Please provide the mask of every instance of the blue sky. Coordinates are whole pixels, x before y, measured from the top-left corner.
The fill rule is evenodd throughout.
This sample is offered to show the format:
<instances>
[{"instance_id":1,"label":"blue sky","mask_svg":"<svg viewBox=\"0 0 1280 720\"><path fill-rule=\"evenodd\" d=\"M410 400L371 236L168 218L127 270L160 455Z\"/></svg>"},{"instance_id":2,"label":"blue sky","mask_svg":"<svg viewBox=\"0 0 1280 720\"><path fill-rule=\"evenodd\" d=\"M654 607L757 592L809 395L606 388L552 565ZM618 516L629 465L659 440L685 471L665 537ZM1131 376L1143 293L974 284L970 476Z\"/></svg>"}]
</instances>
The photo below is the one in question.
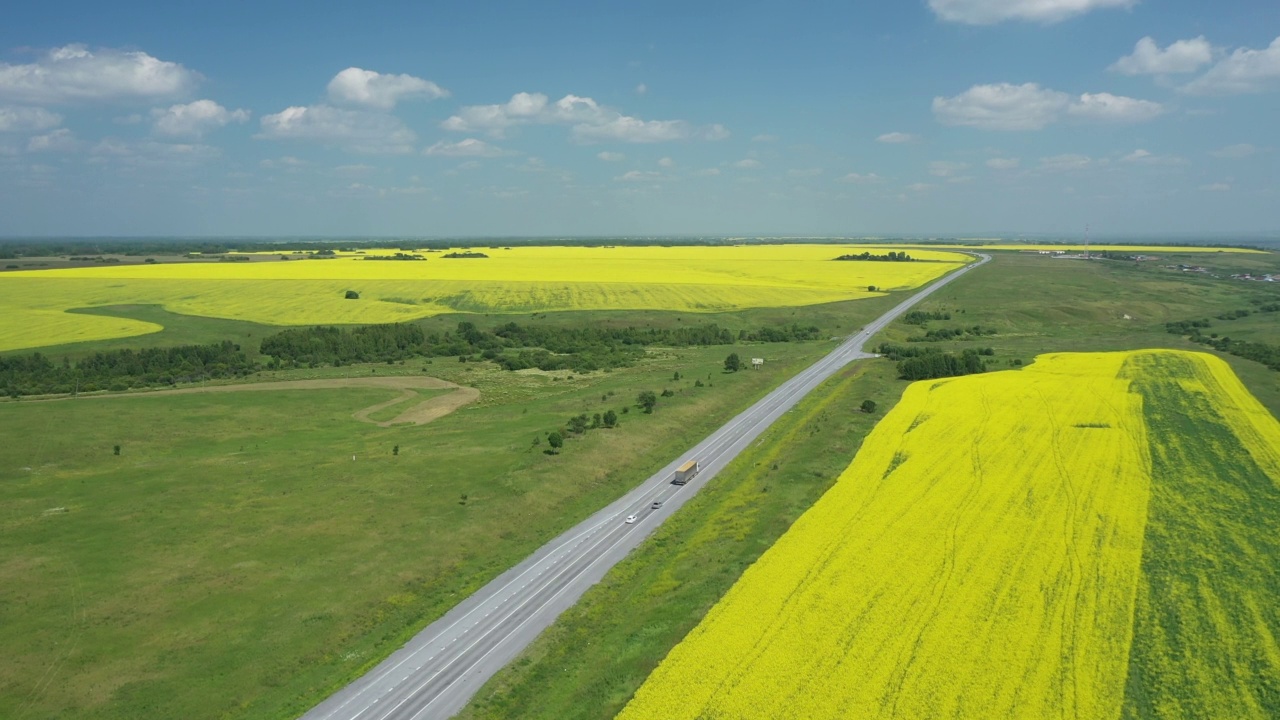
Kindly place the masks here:
<instances>
[{"instance_id":1,"label":"blue sky","mask_svg":"<svg viewBox=\"0 0 1280 720\"><path fill-rule=\"evenodd\" d=\"M1098 235L1280 232L1280 5L1272 0L914 0L874 2L673 2L20 3L8 9L0 33L0 235L667 235L671 234L962 235L1037 233L1076 237L1088 223Z\"/></svg>"}]
</instances>

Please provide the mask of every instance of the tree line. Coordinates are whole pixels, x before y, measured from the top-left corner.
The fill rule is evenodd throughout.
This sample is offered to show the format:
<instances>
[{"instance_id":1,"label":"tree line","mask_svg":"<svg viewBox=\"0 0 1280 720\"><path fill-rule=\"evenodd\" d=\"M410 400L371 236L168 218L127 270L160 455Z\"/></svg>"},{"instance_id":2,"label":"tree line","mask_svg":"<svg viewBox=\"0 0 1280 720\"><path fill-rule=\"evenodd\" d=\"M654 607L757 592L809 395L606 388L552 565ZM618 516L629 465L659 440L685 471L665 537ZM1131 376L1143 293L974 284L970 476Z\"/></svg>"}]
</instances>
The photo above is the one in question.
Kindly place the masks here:
<instances>
[{"instance_id":1,"label":"tree line","mask_svg":"<svg viewBox=\"0 0 1280 720\"><path fill-rule=\"evenodd\" d=\"M959 353L945 352L932 347L909 347L885 343L876 348L876 352L897 364L897 369L901 378L907 380L918 380L960 376L985 372L988 367L983 356L995 356L993 348L975 349L966 349Z\"/></svg>"},{"instance_id":2,"label":"tree line","mask_svg":"<svg viewBox=\"0 0 1280 720\"><path fill-rule=\"evenodd\" d=\"M646 346L675 347L729 345L737 341L784 342L815 339L822 334L818 327L795 325L733 332L714 323L678 328L636 328L532 326L510 322L486 331L471 322L462 321L453 331L426 333L419 325L401 324L373 325L348 329L330 326L290 329L262 339L261 353L270 357L269 368L349 364L367 362L392 362L415 357L456 357L463 361L492 361L507 370L534 368L546 371L569 370L584 372L632 365L642 357Z\"/></svg>"},{"instance_id":3,"label":"tree line","mask_svg":"<svg viewBox=\"0 0 1280 720\"><path fill-rule=\"evenodd\" d=\"M1219 351L1261 363L1270 369L1280 371L1280 345L1255 341L1233 339L1228 336L1220 336L1217 332L1205 334L1201 331L1213 327L1209 319L1194 319L1166 323L1166 331L1172 334L1184 336L1192 341L1212 348ZM1229 321L1246 317L1255 312L1265 313L1280 312L1280 303L1260 303L1255 310L1239 310L1222 313L1216 317Z\"/></svg>"},{"instance_id":4,"label":"tree line","mask_svg":"<svg viewBox=\"0 0 1280 720\"><path fill-rule=\"evenodd\" d=\"M909 262L916 261L906 251L890 251L884 254L874 254L868 251L865 251L859 254L844 254L833 259L836 261L868 261L891 262Z\"/></svg>"},{"instance_id":5,"label":"tree line","mask_svg":"<svg viewBox=\"0 0 1280 720\"><path fill-rule=\"evenodd\" d=\"M257 364L249 360L238 345L228 341L217 343L164 348L130 349L96 352L73 362L68 357L57 363L39 352L26 355L0 356L0 391L11 397L44 394L64 394L104 390L123 391L131 388L162 386L212 379L244 377L258 370Z\"/></svg>"}]
</instances>

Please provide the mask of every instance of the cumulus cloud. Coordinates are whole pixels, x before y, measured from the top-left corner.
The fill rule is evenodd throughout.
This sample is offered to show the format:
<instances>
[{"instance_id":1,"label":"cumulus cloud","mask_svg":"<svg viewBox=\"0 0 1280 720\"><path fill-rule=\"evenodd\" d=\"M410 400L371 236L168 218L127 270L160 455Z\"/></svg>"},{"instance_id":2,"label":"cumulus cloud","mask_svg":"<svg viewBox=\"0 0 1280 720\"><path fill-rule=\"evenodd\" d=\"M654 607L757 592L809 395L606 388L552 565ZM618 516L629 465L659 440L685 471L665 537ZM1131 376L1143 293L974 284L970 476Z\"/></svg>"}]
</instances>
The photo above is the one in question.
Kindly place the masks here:
<instances>
[{"instance_id":1,"label":"cumulus cloud","mask_svg":"<svg viewBox=\"0 0 1280 720\"><path fill-rule=\"evenodd\" d=\"M288 107L279 113L261 117L261 131L256 137L260 139L285 139L308 140L339 146L355 152L402 154L412 152L417 136L398 119L383 113L337 108L326 105Z\"/></svg>"},{"instance_id":2,"label":"cumulus cloud","mask_svg":"<svg viewBox=\"0 0 1280 720\"><path fill-rule=\"evenodd\" d=\"M929 6L939 18L946 21L974 25L987 25L1009 20L1019 20L1051 24L1098 9L1111 8L1130 8L1139 0L929 0Z\"/></svg>"},{"instance_id":3,"label":"cumulus cloud","mask_svg":"<svg viewBox=\"0 0 1280 720\"><path fill-rule=\"evenodd\" d=\"M1094 120L1121 123L1134 123L1148 121L1164 113L1164 108L1160 103L1104 93L1084 93L1079 99L1068 106L1067 111L1069 115Z\"/></svg>"},{"instance_id":4,"label":"cumulus cloud","mask_svg":"<svg viewBox=\"0 0 1280 720\"><path fill-rule=\"evenodd\" d=\"M635 91L636 95L645 95L648 90L646 83L641 83L636 86Z\"/></svg>"},{"instance_id":5,"label":"cumulus cloud","mask_svg":"<svg viewBox=\"0 0 1280 720\"><path fill-rule=\"evenodd\" d=\"M1219 182L1215 183L1207 184L1199 186L1199 190L1210 192L1226 192L1230 191L1232 186L1230 184L1223 182Z\"/></svg>"},{"instance_id":6,"label":"cumulus cloud","mask_svg":"<svg viewBox=\"0 0 1280 720\"><path fill-rule=\"evenodd\" d=\"M611 162L619 162L624 161L626 156L621 153L605 151L597 153L596 157L602 161Z\"/></svg>"},{"instance_id":7,"label":"cumulus cloud","mask_svg":"<svg viewBox=\"0 0 1280 720\"><path fill-rule=\"evenodd\" d=\"M992 130L1038 130L1055 121L1071 102L1068 94L1043 88L1034 83L1016 85L1002 83L996 84L976 85L959 95L950 98L935 97L932 107L935 116L944 124L974 127Z\"/></svg>"},{"instance_id":8,"label":"cumulus cloud","mask_svg":"<svg viewBox=\"0 0 1280 720\"><path fill-rule=\"evenodd\" d=\"M918 138L911 134L899 132L888 132L877 137L877 142L891 144L898 144L915 142Z\"/></svg>"},{"instance_id":9,"label":"cumulus cloud","mask_svg":"<svg viewBox=\"0 0 1280 720\"><path fill-rule=\"evenodd\" d=\"M706 169L698 170L693 174L697 176L708 177L717 176L721 174L721 171L717 168L704 168Z\"/></svg>"},{"instance_id":10,"label":"cumulus cloud","mask_svg":"<svg viewBox=\"0 0 1280 720\"><path fill-rule=\"evenodd\" d=\"M198 137L208 131L223 127L232 122L239 123L247 122L251 114L246 110L240 109L230 111L212 100L205 99L186 104L173 105L166 109L158 108L152 110L155 131L161 135Z\"/></svg>"},{"instance_id":11,"label":"cumulus cloud","mask_svg":"<svg viewBox=\"0 0 1280 720\"><path fill-rule=\"evenodd\" d=\"M576 141L585 144L608 141L634 143L649 143L691 139L718 140L728 137L729 133L721 124L698 128L683 120L646 120L622 114L599 104L594 99L570 94L553 103L542 93L517 93L505 104L467 106L440 124L443 129L459 132L483 132L495 137L503 137L513 127L530 124L558 124L571 126L571 137Z\"/></svg>"},{"instance_id":12,"label":"cumulus cloud","mask_svg":"<svg viewBox=\"0 0 1280 720\"><path fill-rule=\"evenodd\" d=\"M752 158L746 158L733 163L733 166L740 169L753 169L761 167L761 163L757 160Z\"/></svg>"},{"instance_id":13,"label":"cumulus cloud","mask_svg":"<svg viewBox=\"0 0 1280 720\"><path fill-rule=\"evenodd\" d=\"M1258 93L1280 87L1280 37L1277 37L1267 48L1260 50L1239 48L1213 65L1205 74L1186 85L1183 90L1188 93L1202 95L1220 95Z\"/></svg>"},{"instance_id":14,"label":"cumulus cloud","mask_svg":"<svg viewBox=\"0 0 1280 720\"><path fill-rule=\"evenodd\" d=\"M824 170L821 168L813 167L815 168L803 168L791 169L787 171L787 176L792 177L800 178L807 177L815 177L823 174Z\"/></svg>"},{"instance_id":15,"label":"cumulus cloud","mask_svg":"<svg viewBox=\"0 0 1280 720\"><path fill-rule=\"evenodd\" d=\"M432 100L447 97L450 93L433 82L406 74L385 74L350 66L336 75L330 82L327 89L330 102L339 104L360 105L389 111L402 99L416 97Z\"/></svg>"},{"instance_id":16,"label":"cumulus cloud","mask_svg":"<svg viewBox=\"0 0 1280 720\"><path fill-rule=\"evenodd\" d=\"M90 52L85 45L68 45L48 52L35 63L17 65L0 63L0 100L37 104L56 104L81 102L147 100L181 95L195 86L199 78L197 74L177 63L160 60L144 52L129 52L107 49Z\"/></svg>"},{"instance_id":17,"label":"cumulus cloud","mask_svg":"<svg viewBox=\"0 0 1280 720\"><path fill-rule=\"evenodd\" d=\"M954 97L936 97L933 102L933 111L938 120L946 124L1005 131L1038 130L1061 119L1065 114L1083 119L1108 122L1139 122L1152 119L1165 111L1159 103L1103 93L1084 93L1076 99L1066 93L1040 87L1036 82L1019 85L1001 83L997 84L976 85Z\"/></svg>"},{"instance_id":18,"label":"cumulus cloud","mask_svg":"<svg viewBox=\"0 0 1280 720\"><path fill-rule=\"evenodd\" d=\"M15 107L0 107L0 132L25 132L40 131L59 126L63 119L60 115L41 108L25 107L19 106Z\"/></svg>"},{"instance_id":19,"label":"cumulus cloud","mask_svg":"<svg viewBox=\"0 0 1280 720\"><path fill-rule=\"evenodd\" d=\"M658 160L658 164L660 167L667 168L671 168L675 166L676 162L672 158L668 157L664 157Z\"/></svg>"},{"instance_id":20,"label":"cumulus cloud","mask_svg":"<svg viewBox=\"0 0 1280 720\"><path fill-rule=\"evenodd\" d=\"M73 134L69 129L61 128L46 134L35 136L29 139L27 147L28 152L63 152L73 150L78 144Z\"/></svg>"},{"instance_id":21,"label":"cumulus cloud","mask_svg":"<svg viewBox=\"0 0 1280 720\"><path fill-rule=\"evenodd\" d=\"M441 141L429 147L424 151L426 155L452 157L496 157L507 154L503 149L475 138L469 138L453 143Z\"/></svg>"},{"instance_id":22,"label":"cumulus cloud","mask_svg":"<svg viewBox=\"0 0 1280 720\"><path fill-rule=\"evenodd\" d=\"M991 158L985 162L987 167L996 170L1012 170L1018 168L1020 164L1020 160L1016 158Z\"/></svg>"},{"instance_id":23,"label":"cumulus cloud","mask_svg":"<svg viewBox=\"0 0 1280 720\"><path fill-rule=\"evenodd\" d=\"M1164 49L1160 49L1155 40L1148 36L1139 40L1131 54L1121 58L1111 66L1110 70L1127 75L1164 75L1194 72L1213 61L1213 46L1202 36L1191 39L1176 41Z\"/></svg>"}]
</instances>

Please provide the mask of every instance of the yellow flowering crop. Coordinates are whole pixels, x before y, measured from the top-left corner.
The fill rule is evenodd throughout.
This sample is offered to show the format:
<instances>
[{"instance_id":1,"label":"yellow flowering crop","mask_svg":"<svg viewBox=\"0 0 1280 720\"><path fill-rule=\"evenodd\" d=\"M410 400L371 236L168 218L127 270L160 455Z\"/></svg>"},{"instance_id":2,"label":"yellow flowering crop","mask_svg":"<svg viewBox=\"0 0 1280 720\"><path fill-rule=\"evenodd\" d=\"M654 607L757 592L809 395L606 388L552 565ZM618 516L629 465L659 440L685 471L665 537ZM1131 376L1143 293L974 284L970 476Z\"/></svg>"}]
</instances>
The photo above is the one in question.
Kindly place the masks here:
<instances>
[{"instance_id":1,"label":"yellow flowering crop","mask_svg":"<svg viewBox=\"0 0 1280 720\"><path fill-rule=\"evenodd\" d=\"M282 325L397 322L448 312L489 313L613 309L663 309L698 312L807 305L872 296L869 285L884 291L918 287L971 259L955 252L912 250L912 256L933 262L830 262L848 249L832 245L777 245L733 247L548 247L484 248L487 259L444 259L441 253L423 253L427 261L371 261L353 253L329 260L166 264L23 271L0 274L0 350L155 332L155 325L93 316L56 316L68 309L121 304L159 304L171 312ZM343 299L347 289L361 293L359 302ZM369 250L369 256L397 252Z\"/></svg>"},{"instance_id":2,"label":"yellow flowering crop","mask_svg":"<svg viewBox=\"0 0 1280 720\"><path fill-rule=\"evenodd\" d=\"M1044 355L1029 369L912 384L897 407L878 424L838 483L753 565L639 689L619 720L775 718L1091 718L1147 717L1273 717L1280 674L1277 609L1274 587L1279 548L1262 537L1274 533L1280 498L1270 505L1244 550L1232 542L1246 539L1230 521L1242 507L1225 507L1215 521L1214 552L1253 570L1243 586L1204 558L1154 557L1148 520L1175 523L1198 508L1181 502L1188 492L1233 496L1234 469L1255 467L1258 494L1278 494L1280 427L1215 356L1167 351ZM1168 446L1199 448L1205 442L1222 450L1190 478L1162 476L1160 456ZM1158 420L1190 392L1221 418L1222 435L1199 437L1210 417L1202 411L1185 424L1167 427ZM1157 553L1186 552L1187 541L1172 530ZM1179 573L1160 582L1154 570L1166 563ZM1169 694L1201 697L1151 704Z\"/></svg>"}]
</instances>

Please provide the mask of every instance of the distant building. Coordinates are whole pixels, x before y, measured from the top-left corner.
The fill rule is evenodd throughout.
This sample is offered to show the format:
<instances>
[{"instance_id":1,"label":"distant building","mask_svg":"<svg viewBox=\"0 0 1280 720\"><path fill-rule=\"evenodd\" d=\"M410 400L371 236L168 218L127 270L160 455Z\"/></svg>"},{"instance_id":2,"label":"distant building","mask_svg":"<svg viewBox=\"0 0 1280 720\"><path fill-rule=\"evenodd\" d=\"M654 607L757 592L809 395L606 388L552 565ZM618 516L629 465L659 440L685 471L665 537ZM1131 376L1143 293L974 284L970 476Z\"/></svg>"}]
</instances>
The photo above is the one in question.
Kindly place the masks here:
<instances>
[{"instance_id":1,"label":"distant building","mask_svg":"<svg viewBox=\"0 0 1280 720\"><path fill-rule=\"evenodd\" d=\"M764 358L751 358L751 364L753 369L760 369L764 363Z\"/></svg>"}]
</instances>

